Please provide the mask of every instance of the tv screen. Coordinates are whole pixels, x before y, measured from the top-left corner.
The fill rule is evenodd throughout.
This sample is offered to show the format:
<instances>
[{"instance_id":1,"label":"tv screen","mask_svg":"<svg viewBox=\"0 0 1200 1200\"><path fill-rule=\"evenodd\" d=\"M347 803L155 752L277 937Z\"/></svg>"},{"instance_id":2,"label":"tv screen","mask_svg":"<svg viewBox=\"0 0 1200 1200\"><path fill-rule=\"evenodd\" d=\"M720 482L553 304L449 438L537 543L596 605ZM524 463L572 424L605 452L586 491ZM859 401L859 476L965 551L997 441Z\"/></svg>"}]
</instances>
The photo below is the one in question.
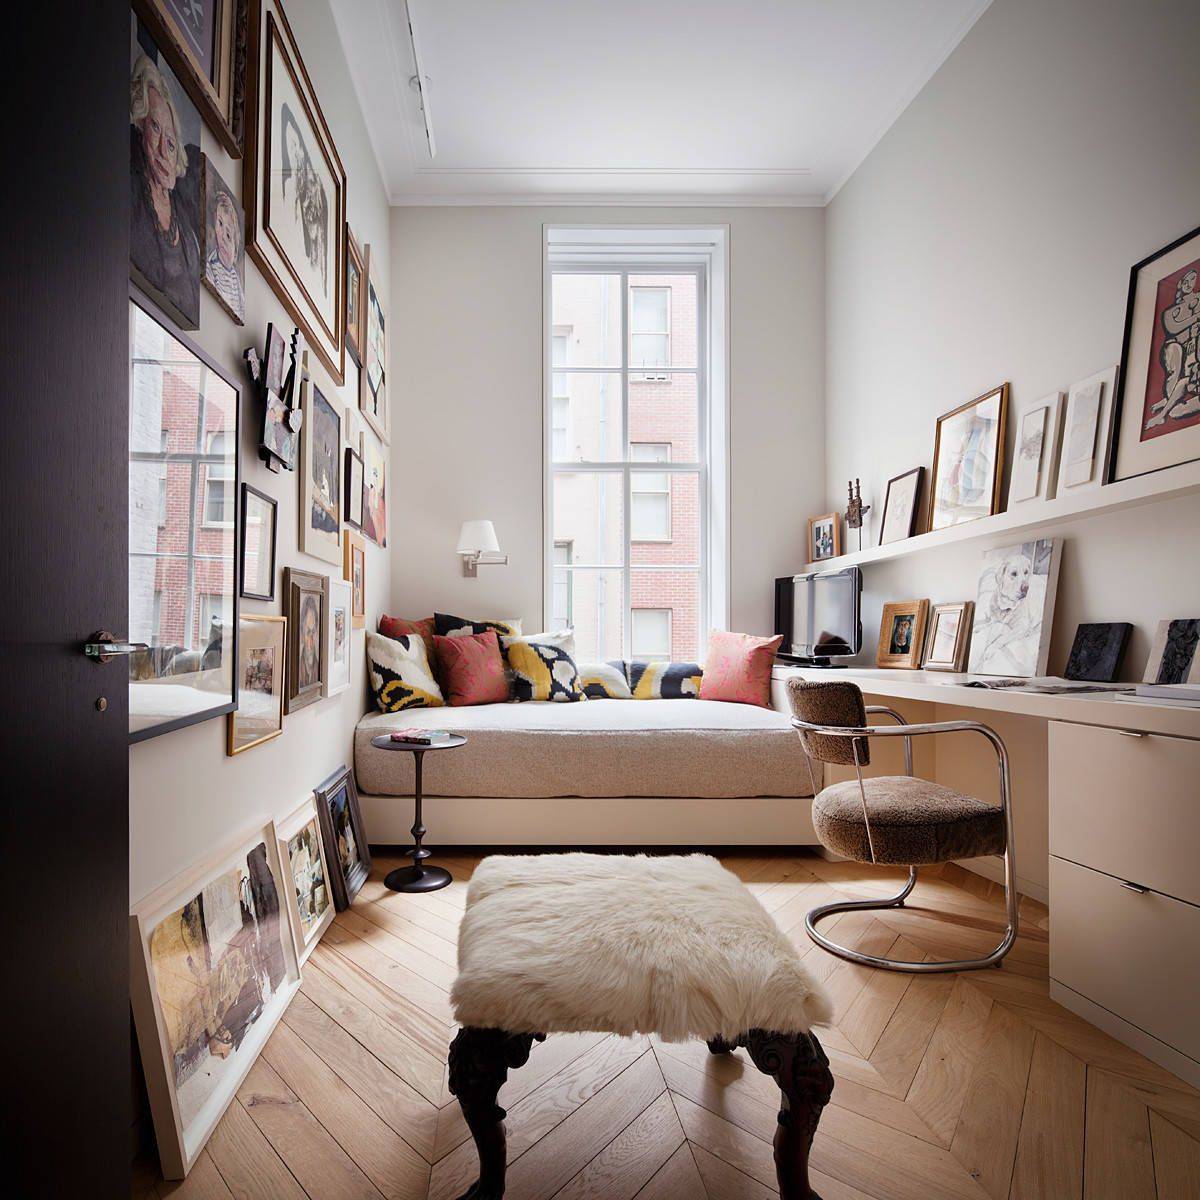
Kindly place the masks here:
<instances>
[{"instance_id":1,"label":"tv screen","mask_svg":"<svg viewBox=\"0 0 1200 1200\"><path fill-rule=\"evenodd\" d=\"M800 575L777 581L777 631L784 634L784 647L793 657L812 658L845 657L857 654L861 646L860 600L861 572L856 566L840 570ZM787 604L788 589L791 603Z\"/></svg>"}]
</instances>

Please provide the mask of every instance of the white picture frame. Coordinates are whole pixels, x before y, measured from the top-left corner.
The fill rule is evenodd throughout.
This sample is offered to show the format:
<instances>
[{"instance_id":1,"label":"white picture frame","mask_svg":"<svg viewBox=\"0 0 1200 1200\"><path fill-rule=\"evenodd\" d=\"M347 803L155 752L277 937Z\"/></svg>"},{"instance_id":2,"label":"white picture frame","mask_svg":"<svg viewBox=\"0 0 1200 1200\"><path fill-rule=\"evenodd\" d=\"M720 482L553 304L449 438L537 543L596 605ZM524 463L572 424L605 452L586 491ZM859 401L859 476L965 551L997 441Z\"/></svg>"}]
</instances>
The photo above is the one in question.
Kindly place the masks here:
<instances>
[{"instance_id":1,"label":"white picture frame","mask_svg":"<svg viewBox=\"0 0 1200 1200\"><path fill-rule=\"evenodd\" d=\"M166 1179L185 1179L299 987L300 971L286 909L288 880L283 871L274 821L261 820L130 908L131 1002L163 1174ZM269 991L258 1011L240 1031L242 1036L223 1056L211 1051L212 1042L225 1036L235 1004L218 1011L210 981L218 966L234 953L233 969L249 961L247 983ZM203 938L204 959L211 964L201 977L196 941ZM254 938L244 939L246 917L253 920ZM169 1018L163 1002L164 987L172 999ZM222 984L227 994L230 976L222 973ZM213 949L222 947L214 963Z\"/></svg>"},{"instance_id":2,"label":"white picture frame","mask_svg":"<svg viewBox=\"0 0 1200 1200\"><path fill-rule=\"evenodd\" d=\"M345 691L349 688L351 680L351 650L353 619L353 591L352 582L330 576L327 599L327 618L325 628L327 669L323 695L329 697Z\"/></svg>"},{"instance_id":3,"label":"white picture frame","mask_svg":"<svg viewBox=\"0 0 1200 1200\"><path fill-rule=\"evenodd\" d=\"M287 880L288 915L295 951L300 965L306 962L313 949L335 917L335 906L329 880L329 867L314 796L310 795L278 827L279 855Z\"/></svg>"},{"instance_id":4,"label":"white picture frame","mask_svg":"<svg viewBox=\"0 0 1200 1200\"><path fill-rule=\"evenodd\" d=\"M299 478L299 527L301 552L339 566L342 560L341 527L343 453L342 449L344 410L330 402L306 372L301 381L301 402L303 413Z\"/></svg>"},{"instance_id":5,"label":"white picture frame","mask_svg":"<svg viewBox=\"0 0 1200 1200\"><path fill-rule=\"evenodd\" d=\"M1037 500L1045 501L1053 497L1058 468L1064 394L1059 390L1018 406L1012 422L1015 434L1009 484L1008 507Z\"/></svg>"},{"instance_id":6,"label":"white picture frame","mask_svg":"<svg viewBox=\"0 0 1200 1200\"><path fill-rule=\"evenodd\" d=\"M982 561L972 626L968 671L973 674L1019 677L1041 676L1046 674L1061 553L1061 538L1043 538L985 551Z\"/></svg>"},{"instance_id":7,"label":"white picture frame","mask_svg":"<svg viewBox=\"0 0 1200 1200\"><path fill-rule=\"evenodd\" d=\"M1087 491L1101 486L1107 477L1112 445L1113 417L1113 402L1117 373L1115 365L1073 384L1069 390L1064 411L1060 458L1057 474L1057 495Z\"/></svg>"}]
</instances>

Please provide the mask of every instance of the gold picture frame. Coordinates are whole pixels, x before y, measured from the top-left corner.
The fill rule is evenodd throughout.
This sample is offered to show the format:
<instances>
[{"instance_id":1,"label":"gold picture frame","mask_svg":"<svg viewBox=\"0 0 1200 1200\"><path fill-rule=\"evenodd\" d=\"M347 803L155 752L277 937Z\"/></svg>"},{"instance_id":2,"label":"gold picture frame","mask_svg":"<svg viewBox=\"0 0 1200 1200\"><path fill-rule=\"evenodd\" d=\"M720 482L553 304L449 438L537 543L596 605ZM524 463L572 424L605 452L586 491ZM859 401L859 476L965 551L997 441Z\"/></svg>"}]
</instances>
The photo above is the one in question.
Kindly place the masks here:
<instances>
[{"instance_id":1,"label":"gold picture frame","mask_svg":"<svg viewBox=\"0 0 1200 1200\"><path fill-rule=\"evenodd\" d=\"M883 668L919 669L929 613L929 599L889 602L884 605L876 654L876 666Z\"/></svg>"},{"instance_id":2,"label":"gold picture frame","mask_svg":"<svg viewBox=\"0 0 1200 1200\"><path fill-rule=\"evenodd\" d=\"M923 669L962 673L966 668L975 605L973 601L936 604L931 609L925 643Z\"/></svg>"},{"instance_id":3,"label":"gold picture frame","mask_svg":"<svg viewBox=\"0 0 1200 1200\"><path fill-rule=\"evenodd\" d=\"M809 562L819 562L838 557L842 554L841 521L838 512L832 512L808 519L808 534L807 553Z\"/></svg>"},{"instance_id":4,"label":"gold picture frame","mask_svg":"<svg viewBox=\"0 0 1200 1200\"><path fill-rule=\"evenodd\" d=\"M992 515L999 511L1001 486L1003 477L1009 384L1005 383L937 418L933 463L928 492L928 517L926 529L933 531Z\"/></svg>"},{"instance_id":5,"label":"gold picture frame","mask_svg":"<svg viewBox=\"0 0 1200 1200\"><path fill-rule=\"evenodd\" d=\"M299 962L302 966L336 914L330 881L330 870L314 796L310 795L278 827L279 852L282 868L289 884L286 906L295 950Z\"/></svg>"},{"instance_id":6,"label":"gold picture frame","mask_svg":"<svg viewBox=\"0 0 1200 1200\"><path fill-rule=\"evenodd\" d=\"M237 708L227 717L227 756L235 756L282 735L286 690L286 673L287 617L240 613L239 621L237 677ZM269 724L264 724L272 706L275 713ZM260 699L264 695L272 699L274 705L268 705Z\"/></svg>"}]
</instances>

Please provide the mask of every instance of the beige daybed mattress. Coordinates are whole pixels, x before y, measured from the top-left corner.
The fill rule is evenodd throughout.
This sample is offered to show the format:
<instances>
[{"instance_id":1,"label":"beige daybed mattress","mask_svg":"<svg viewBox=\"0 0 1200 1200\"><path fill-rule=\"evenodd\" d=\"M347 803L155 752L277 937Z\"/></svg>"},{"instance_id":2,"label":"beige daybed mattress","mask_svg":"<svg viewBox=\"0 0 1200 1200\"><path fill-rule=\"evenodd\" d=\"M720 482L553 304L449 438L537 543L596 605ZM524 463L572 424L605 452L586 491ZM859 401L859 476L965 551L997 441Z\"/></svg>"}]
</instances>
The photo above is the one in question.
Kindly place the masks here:
<instances>
[{"instance_id":1,"label":"beige daybed mattress","mask_svg":"<svg viewBox=\"0 0 1200 1200\"><path fill-rule=\"evenodd\" d=\"M461 748L427 754L424 763L424 794L441 796L536 798L567 796L594 797L635 796L721 798L813 795L809 773L798 737L783 714L754 706L696 699L619 700L607 699L570 703L521 703L411 710L395 714L371 713L360 721L355 734L355 765L359 791L376 795L412 795L413 755L371 747L371 738L397 728L419 726L463 733L469 741Z\"/></svg>"}]
</instances>

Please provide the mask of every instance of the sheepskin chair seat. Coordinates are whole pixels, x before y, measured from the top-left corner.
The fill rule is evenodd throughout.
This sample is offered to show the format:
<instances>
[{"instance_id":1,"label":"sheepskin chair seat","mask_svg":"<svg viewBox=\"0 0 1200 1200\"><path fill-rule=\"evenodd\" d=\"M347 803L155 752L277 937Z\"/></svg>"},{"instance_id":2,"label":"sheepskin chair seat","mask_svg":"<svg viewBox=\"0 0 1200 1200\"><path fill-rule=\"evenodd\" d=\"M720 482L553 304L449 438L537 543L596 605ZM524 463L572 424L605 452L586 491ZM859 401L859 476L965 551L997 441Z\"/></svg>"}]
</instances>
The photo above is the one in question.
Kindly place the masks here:
<instances>
[{"instance_id":1,"label":"sheepskin chair seat","mask_svg":"<svg viewBox=\"0 0 1200 1200\"><path fill-rule=\"evenodd\" d=\"M653 1033L670 1042L695 1037L733 1041L751 1029L800 1034L830 1019L829 1001L806 971L793 945L739 879L708 855L659 857L568 854L487 857L478 865L470 882L458 946L459 972L450 997L461 1025L514 1032L608 1032L626 1036Z\"/></svg>"}]
</instances>

